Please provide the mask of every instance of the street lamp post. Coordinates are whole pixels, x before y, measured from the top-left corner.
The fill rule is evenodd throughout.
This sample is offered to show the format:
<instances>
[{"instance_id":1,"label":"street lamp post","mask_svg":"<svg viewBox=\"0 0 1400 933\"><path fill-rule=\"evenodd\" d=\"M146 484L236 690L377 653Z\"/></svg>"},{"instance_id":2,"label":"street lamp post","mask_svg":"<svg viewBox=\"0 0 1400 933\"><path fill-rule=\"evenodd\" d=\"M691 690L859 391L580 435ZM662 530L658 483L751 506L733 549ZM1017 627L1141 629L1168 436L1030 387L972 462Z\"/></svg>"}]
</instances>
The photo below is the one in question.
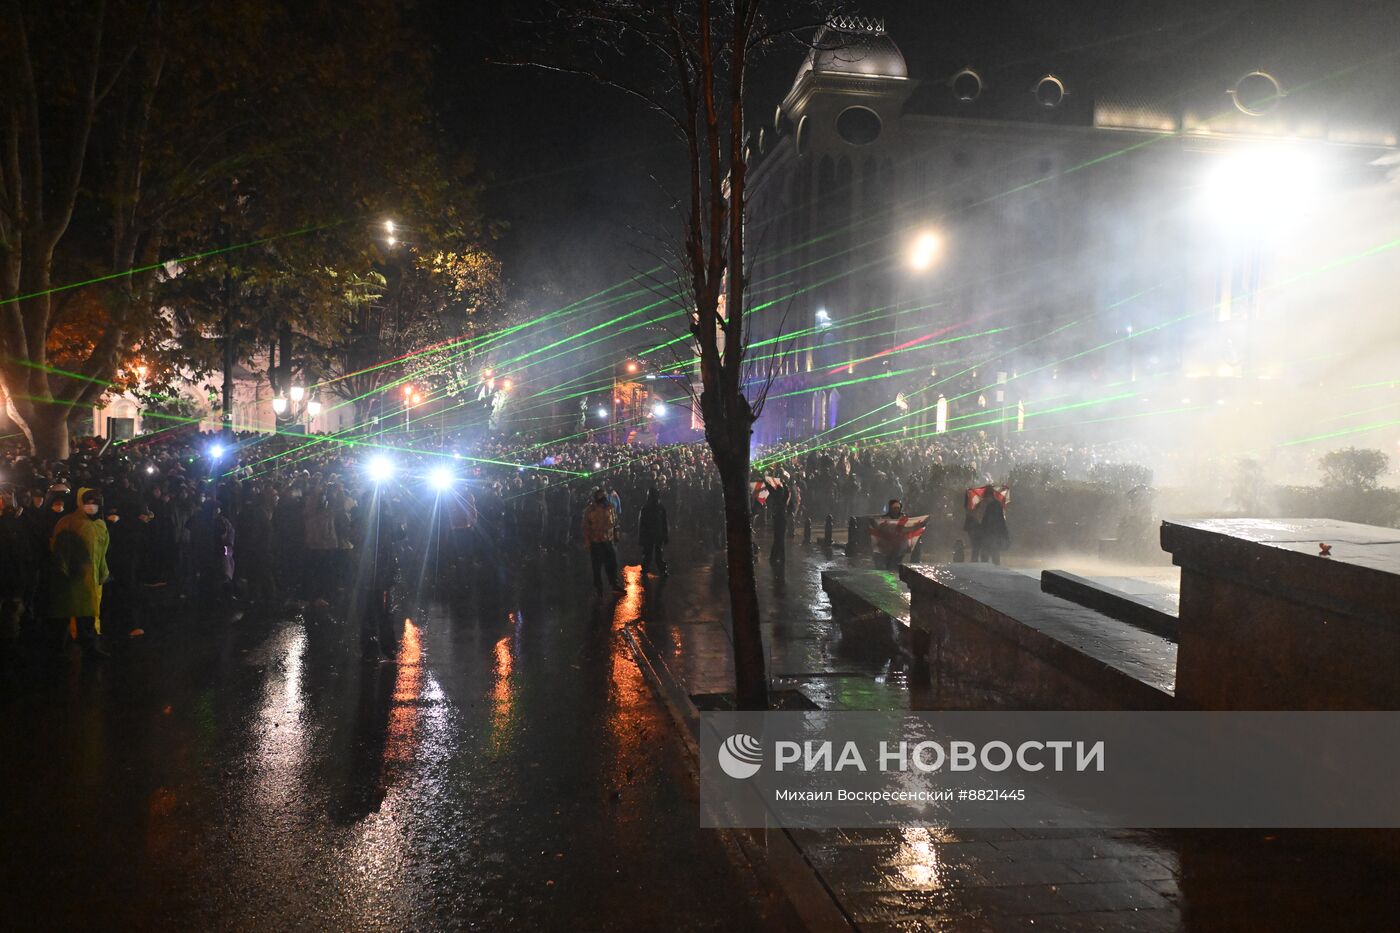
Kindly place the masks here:
<instances>
[{"instance_id":1,"label":"street lamp post","mask_svg":"<svg viewBox=\"0 0 1400 933\"><path fill-rule=\"evenodd\" d=\"M308 396L306 388L298 383L289 388L286 397L280 394L274 397L271 402L276 422L280 424L299 425L305 420L306 430L310 430L311 424L322 411L322 403L314 396Z\"/></svg>"}]
</instances>

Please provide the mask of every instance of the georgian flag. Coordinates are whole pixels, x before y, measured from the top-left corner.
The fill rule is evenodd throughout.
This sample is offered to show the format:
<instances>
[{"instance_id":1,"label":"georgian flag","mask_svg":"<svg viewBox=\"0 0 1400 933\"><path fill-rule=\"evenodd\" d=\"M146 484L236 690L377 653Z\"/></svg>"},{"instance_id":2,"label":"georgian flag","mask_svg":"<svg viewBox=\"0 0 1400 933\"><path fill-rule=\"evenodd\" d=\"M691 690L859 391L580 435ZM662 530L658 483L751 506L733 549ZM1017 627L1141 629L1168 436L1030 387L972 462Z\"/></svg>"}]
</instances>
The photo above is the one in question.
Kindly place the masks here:
<instances>
[{"instance_id":1,"label":"georgian flag","mask_svg":"<svg viewBox=\"0 0 1400 933\"><path fill-rule=\"evenodd\" d=\"M768 484L776 487L784 485L780 478L765 475L764 479L768 482L766 485L764 481L753 481L752 486L753 494L756 502L760 505L765 505L770 493L769 494Z\"/></svg>"},{"instance_id":2,"label":"georgian flag","mask_svg":"<svg viewBox=\"0 0 1400 933\"><path fill-rule=\"evenodd\" d=\"M868 529L871 539L872 548L878 553L885 555L900 554L912 549L917 543L926 529L928 516L913 516L903 515L897 519L881 516L873 516L868 519Z\"/></svg>"}]
</instances>

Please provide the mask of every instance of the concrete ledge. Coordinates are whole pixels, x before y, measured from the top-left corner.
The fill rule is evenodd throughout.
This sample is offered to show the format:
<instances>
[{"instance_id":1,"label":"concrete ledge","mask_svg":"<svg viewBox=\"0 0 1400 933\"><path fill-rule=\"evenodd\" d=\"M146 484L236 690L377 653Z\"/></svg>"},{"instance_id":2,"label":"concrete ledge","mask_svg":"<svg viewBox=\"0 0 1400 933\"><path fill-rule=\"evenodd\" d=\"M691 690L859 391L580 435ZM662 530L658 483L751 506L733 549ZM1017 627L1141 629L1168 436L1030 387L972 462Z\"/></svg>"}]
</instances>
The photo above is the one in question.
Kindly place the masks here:
<instances>
[{"instance_id":1,"label":"concrete ledge","mask_svg":"<svg viewBox=\"0 0 1400 933\"><path fill-rule=\"evenodd\" d=\"M1110 617L1175 642L1178 634L1178 620L1176 614L1164 610L1141 595L1129 593L1104 583L1064 571L1048 570L1042 572L1040 580L1042 591L1104 614Z\"/></svg>"},{"instance_id":2,"label":"concrete ledge","mask_svg":"<svg viewBox=\"0 0 1400 933\"><path fill-rule=\"evenodd\" d=\"M1175 707L1176 645L1169 640L1042 591L1038 580L1011 570L984 564L902 566L901 577L911 588L912 625L930 633L932 669L960 680L993 684L1021 708L1086 709L1167 709Z\"/></svg>"},{"instance_id":3,"label":"concrete ledge","mask_svg":"<svg viewBox=\"0 0 1400 933\"><path fill-rule=\"evenodd\" d=\"M1400 709L1400 530L1320 519L1224 519L1162 523L1161 542L1181 568L1179 697L1184 706L1205 709ZM1321 544L1329 545L1330 556L1322 556Z\"/></svg>"},{"instance_id":4,"label":"concrete ledge","mask_svg":"<svg viewBox=\"0 0 1400 933\"><path fill-rule=\"evenodd\" d=\"M1160 532L1161 547L1172 554L1174 564L1199 573L1225 578L1322 610L1341 613L1390 628L1400 625L1400 530L1324 519L1220 519L1184 522L1163 521ZM1330 544L1330 557L1320 556L1320 544Z\"/></svg>"},{"instance_id":5,"label":"concrete ledge","mask_svg":"<svg viewBox=\"0 0 1400 933\"><path fill-rule=\"evenodd\" d=\"M870 570L822 571L821 583L832 604L833 619L840 628L843 647L861 653L876 651L910 653L910 596L897 577L888 571Z\"/></svg>"}]
</instances>

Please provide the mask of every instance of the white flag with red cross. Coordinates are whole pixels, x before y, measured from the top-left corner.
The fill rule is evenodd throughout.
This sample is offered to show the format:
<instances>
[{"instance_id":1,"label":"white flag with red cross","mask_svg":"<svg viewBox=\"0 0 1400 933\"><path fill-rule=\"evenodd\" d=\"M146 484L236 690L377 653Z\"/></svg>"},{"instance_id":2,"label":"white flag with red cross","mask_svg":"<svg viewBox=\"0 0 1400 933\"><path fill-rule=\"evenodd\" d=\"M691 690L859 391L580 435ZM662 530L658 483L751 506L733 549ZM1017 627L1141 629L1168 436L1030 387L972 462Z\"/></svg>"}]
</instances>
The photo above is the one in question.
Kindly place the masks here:
<instances>
[{"instance_id":1,"label":"white flag with red cross","mask_svg":"<svg viewBox=\"0 0 1400 933\"><path fill-rule=\"evenodd\" d=\"M868 529L873 550L882 555L897 555L912 549L921 537L927 527L928 515L912 516L902 515L897 518L882 516L873 516L868 519Z\"/></svg>"}]
</instances>

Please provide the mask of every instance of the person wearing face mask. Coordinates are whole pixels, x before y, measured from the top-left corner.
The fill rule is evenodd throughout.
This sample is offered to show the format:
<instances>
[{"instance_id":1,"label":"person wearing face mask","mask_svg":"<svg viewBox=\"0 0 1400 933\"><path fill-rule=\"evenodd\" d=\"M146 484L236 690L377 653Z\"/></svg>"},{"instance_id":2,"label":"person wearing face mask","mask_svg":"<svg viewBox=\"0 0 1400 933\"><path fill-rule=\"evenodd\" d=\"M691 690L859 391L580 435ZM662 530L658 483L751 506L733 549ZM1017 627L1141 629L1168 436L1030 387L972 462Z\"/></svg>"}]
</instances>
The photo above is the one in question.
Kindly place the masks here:
<instances>
[{"instance_id":1,"label":"person wearing face mask","mask_svg":"<svg viewBox=\"0 0 1400 933\"><path fill-rule=\"evenodd\" d=\"M103 585L110 576L107 561L110 538L107 524L102 515L102 495L97 489L81 488L78 493L79 510L63 516L54 527L50 548L47 615L61 626L66 624L70 637L78 641L86 657L108 657L101 644L101 625L100 614Z\"/></svg>"}]
</instances>

